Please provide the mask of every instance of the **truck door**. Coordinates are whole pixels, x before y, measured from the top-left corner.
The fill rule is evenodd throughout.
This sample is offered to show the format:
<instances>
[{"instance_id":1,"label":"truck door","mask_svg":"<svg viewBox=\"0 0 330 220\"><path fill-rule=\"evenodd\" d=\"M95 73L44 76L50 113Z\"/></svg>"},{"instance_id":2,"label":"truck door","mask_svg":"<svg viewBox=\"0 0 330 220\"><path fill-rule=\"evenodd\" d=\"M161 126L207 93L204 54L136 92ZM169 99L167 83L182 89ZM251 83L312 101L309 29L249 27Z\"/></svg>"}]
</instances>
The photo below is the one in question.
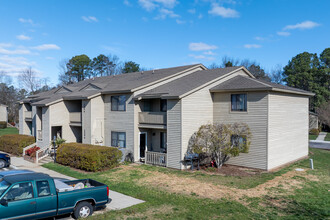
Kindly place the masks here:
<instances>
[{"instance_id":1,"label":"truck door","mask_svg":"<svg viewBox=\"0 0 330 220\"><path fill-rule=\"evenodd\" d=\"M36 218L44 218L48 217L55 216L57 212L57 195L55 189L51 188L50 185L49 180L39 180L37 181L36 182L36 191L37 195L36 200Z\"/></svg>"},{"instance_id":2,"label":"truck door","mask_svg":"<svg viewBox=\"0 0 330 220\"><path fill-rule=\"evenodd\" d=\"M36 200L33 194L33 187L32 182L21 182L13 185L6 194L2 197L1 201L0 210L0 219L9 219L13 218L18 219L35 219L36 204Z\"/></svg>"}]
</instances>

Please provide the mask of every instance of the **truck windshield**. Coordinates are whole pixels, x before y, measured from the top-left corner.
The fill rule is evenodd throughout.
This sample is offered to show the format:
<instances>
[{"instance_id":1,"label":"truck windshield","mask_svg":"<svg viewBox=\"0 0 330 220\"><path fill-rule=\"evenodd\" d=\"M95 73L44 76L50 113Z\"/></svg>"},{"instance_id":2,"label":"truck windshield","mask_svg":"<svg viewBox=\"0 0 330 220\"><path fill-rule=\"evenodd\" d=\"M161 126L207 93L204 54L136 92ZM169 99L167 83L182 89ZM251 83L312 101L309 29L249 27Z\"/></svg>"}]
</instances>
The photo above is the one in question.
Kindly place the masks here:
<instances>
[{"instance_id":1,"label":"truck windshield","mask_svg":"<svg viewBox=\"0 0 330 220\"><path fill-rule=\"evenodd\" d=\"M0 196L3 194L10 185L9 183L5 181L0 179Z\"/></svg>"}]
</instances>

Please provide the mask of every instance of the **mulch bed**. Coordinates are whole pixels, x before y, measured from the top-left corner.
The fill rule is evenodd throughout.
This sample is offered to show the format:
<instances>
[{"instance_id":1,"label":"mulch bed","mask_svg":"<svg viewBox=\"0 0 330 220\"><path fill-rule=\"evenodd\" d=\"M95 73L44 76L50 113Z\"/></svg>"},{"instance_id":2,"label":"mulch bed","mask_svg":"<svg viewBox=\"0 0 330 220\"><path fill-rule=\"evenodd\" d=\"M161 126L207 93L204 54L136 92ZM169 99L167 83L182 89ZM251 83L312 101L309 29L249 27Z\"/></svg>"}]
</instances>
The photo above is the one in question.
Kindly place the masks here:
<instances>
[{"instance_id":1,"label":"mulch bed","mask_svg":"<svg viewBox=\"0 0 330 220\"><path fill-rule=\"evenodd\" d=\"M212 168L205 166L203 166L199 169L203 172L210 174L229 176L239 176L243 177L250 176L259 175L264 172L267 172L262 170L236 166L230 165L224 164L218 172L218 169L216 168Z\"/></svg>"}]
</instances>

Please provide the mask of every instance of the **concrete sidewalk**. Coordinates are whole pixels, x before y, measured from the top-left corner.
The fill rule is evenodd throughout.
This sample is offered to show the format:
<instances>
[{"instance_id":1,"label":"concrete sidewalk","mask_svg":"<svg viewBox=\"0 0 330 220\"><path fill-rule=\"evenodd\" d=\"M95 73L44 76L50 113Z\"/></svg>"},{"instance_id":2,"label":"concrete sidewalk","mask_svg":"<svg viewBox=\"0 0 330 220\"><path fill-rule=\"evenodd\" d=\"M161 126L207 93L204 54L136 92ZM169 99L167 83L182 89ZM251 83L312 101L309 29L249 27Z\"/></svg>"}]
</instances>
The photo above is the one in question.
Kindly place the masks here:
<instances>
[{"instance_id":1,"label":"concrete sidewalk","mask_svg":"<svg viewBox=\"0 0 330 220\"><path fill-rule=\"evenodd\" d=\"M320 132L317 138L315 139L318 141L324 141L325 138L327 134L326 132Z\"/></svg>"},{"instance_id":2,"label":"concrete sidewalk","mask_svg":"<svg viewBox=\"0 0 330 220\"><path fill-rule=\"evenodd\" d=\"M144 202L145 201L141 200L110 190L109 195L112 200L112 202L106 206L106 208L102 210L96 211L93 215L99 214L112 210L118 210L130 207ZM13 169L25 169L32 170L32 171L45 173L53 177L62 178L72 180L76 179L59 173L48 169L41 166L37 164L35 164L25 160L21 157L11 157L11 161ZM59 217L61 218L56 218L64 220L68 219L73 219L70 217L63 217L65 218ZM111 186L108 187L111 189Z\"/></svg>"}]
</instances>

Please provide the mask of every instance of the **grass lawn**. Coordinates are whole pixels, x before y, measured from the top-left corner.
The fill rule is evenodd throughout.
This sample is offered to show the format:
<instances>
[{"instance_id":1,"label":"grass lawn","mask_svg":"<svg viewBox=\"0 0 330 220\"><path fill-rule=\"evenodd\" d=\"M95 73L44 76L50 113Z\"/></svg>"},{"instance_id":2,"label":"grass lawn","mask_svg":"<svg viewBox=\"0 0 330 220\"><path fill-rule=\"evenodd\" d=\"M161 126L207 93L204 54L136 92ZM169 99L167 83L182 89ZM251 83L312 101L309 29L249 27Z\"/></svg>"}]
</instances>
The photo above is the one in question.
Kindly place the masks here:
<instances>
[{"instance_id":1,"label":"grass lawn","mask_svg":"<svg viewBox=\"0 0 330 220\"><path fill-rule=\"evenodd\" d=\"M317 140L315 139L319 136L317 135L309 134L309 140Z\"/></svg>"},{"instance_id":2,"label":"grass lawn","mask_svg":"<svg viewBox=\"0 0 330 220\"><path fill-rule=\"evenodd\" d=\"M7 127L9 128L0 129L0 136L7 134L18 134L19 132L17 128Z\"/></svg>"},{"instance_id":3,"label":"grass lawn","mask_svg":"<svg viewBox=\"0 0 330 220\"><path fill-rule=\"evenodd\" d=\"M330 133L328 132L324 140L326 141L330 141Z\"/></svg>"},{"instance_id":4,"label":"grass lawn","mask_svg":"<svg viewBox=\"0 0 330 220\"><path fill-rule=\"evenodd\" d=\"M330 183L329 166L330 151L311 149L310 158L313 158L315 170L309 170L309 159L300 161L276 172L268 173L261 173L249 176L226 176L198 171L192 172L174 170L152 166L132 164L124 165L112 170L93 173L81 172L67 167L52 163L42 165L45 167L75 178L91 178L107 184L112 190L141 199L147 202L122 210L112 211L99 215L90 217L90 219L207 219L324 219L330 218L330 198L329 193ZM302 172L294 171L297 167L306 169Z\"/></svg>"}]
</instances>

